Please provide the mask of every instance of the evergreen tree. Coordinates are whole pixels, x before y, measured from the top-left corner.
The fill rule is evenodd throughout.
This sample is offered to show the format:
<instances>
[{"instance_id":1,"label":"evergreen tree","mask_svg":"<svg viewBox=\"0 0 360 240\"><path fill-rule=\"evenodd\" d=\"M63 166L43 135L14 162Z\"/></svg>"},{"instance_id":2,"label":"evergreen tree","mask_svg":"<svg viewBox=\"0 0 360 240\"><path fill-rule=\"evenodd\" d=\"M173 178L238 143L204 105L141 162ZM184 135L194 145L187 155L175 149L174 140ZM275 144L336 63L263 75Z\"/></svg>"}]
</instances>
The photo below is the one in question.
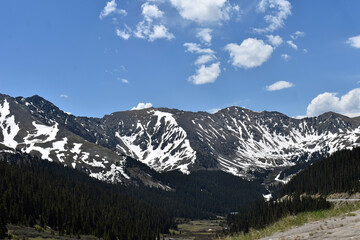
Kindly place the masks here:
<instances>
[{"instance_id":1,"label":"evergreen tree","mask_svg":"<svg viewBox=\"0 0 360 240\"><path fill-rule=\"evenodd\" d=\"M4 239L7 235L7 227L6 229L7 218L4 206L0 204L0 239Z\"/></svg>"},{"instance_id":2,"label":"evergreen tree","mask_svg":"<svg viewBox=\"0 0 360 240\"><path fill-rule=\"evenodd\" d=\"M106 183L93 179L82 173L58 164L43 161L29 155L0 153L0 239L5 237L7 220L13 224L19 224L32 227L38 221L43 226L49 226L55 231L70 233L75 236L82 234L94 235L100 238L115 239L155 239L156 233L167 233L173 223L170 217L159 209L148 205L125 194L122 187ZM134 231L134 229L147 229L145 234L141 231ZM1 158L6 161L13 164L4 163ZM10 209L7 213L4 206Z\"/></svg>"},{"instance_id":3,"label":"evergreen tree","mask_svg":"<svg viewBox=\"0 0 360 240\"><path fill-rule=\"evenodd\" d=\"M238 213L234 215L229 214L227 220L230 227L230 232L239 232L248 233L250 228L257 229L261 229L283 217L287 216L290 214L294 215L306 211L312 211L330 208L330 203L327 202L325 198L320 198L302 197L301 198L299 194L295 194L289 198L285 200L279 201L274 201L266 202L262 199L253 203L248 206L244 208L240 209Z\"/></svg>"},{"instance_id":4,"label":"evergreen tree","mask_svg":"<svg viewBox=\"0 0 360 240\"><path fill-rule=\"evenodd\" d=\"M360 191L360 148L356 148L352 150L343 150L335 153L331 156L320 161L316 162L293 177L290 182L285 185L281 191L282 195L290 194L296 192L303 193L327 195L333 193L338 193L345 192L352 193Z\"/></svg>"}]
</instances>

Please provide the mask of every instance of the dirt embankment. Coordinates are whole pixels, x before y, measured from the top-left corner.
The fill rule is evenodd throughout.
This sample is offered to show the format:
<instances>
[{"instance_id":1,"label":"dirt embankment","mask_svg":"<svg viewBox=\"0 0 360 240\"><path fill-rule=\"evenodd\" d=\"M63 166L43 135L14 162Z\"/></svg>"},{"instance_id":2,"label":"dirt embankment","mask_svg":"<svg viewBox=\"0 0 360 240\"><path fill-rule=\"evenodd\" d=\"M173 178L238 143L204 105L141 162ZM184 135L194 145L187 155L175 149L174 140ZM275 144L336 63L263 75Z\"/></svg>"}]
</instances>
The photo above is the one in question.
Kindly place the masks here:
<instances>
[{"instance_id":1,"label":"dirt embankment","mask_svg":"<svg viewBox=\"0 0 360 240\"><path fill-rule=\"evenodd\" d=\"M335 240L342 239L360 239L360 210L343 215L342 216L326 219L319 221L308 223L302 226L297 227L281 232L276 233L273 235L262 239L272 240L303 239L331 239Z\"/></svg>"}]
</instances>

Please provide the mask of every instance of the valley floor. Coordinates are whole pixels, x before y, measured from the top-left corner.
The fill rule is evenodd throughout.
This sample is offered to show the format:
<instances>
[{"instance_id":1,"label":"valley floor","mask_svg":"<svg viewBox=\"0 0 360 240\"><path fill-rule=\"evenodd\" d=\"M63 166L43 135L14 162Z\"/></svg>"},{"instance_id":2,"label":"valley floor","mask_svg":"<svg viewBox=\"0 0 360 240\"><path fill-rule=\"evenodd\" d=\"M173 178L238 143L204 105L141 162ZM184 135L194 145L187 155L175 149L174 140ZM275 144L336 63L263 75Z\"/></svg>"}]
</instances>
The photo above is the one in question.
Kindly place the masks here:
<instances>
[{"instance_id":1,"label":"valley floor","mask_svg":"<svg viewBox=\"0 0 360 240\"><path fill-rule=\"evenodd\" d=\"M42 229L43 230L33 228L14 225L9 224L8 226L7 224L8 232L8 233L12 235L10 239L19 239L38 240L80 240L95 240L98 238L91 236L87 236L83 235L79 236L72 236L68 235L64 236L59 236L58 233L50 230L46 230Z\"/></svg>"},{"instance_id":2,"label":"valley floor","mask_svg":"<svg viewBox=\"0 0 360 240\"><path fill-rule=\"evenodd\" d=\"M216 239L216 231L220 231L224 228L220 225L224 224L224 220L195 220L193 221L189 221L178 225L178 229L177 231L173 230L170 230L172 234L170 235L165 235L164 234L163 239L170 240L203 240Z\"/></svg>"},{"instance_id":3,"label":"valley floor","mask_svg":"<svg viewBox=\"0 0 360 240\"><path fill-rule=\"evenodd\" d=\"M342 216L326 219L319 221L307 223L305 225L297 227L281 232L275 233L274 235L261 239L263 240L268 239L266 240L299 239L360 239L360 210L343 215Z\"/></svg>"}]
</instances>

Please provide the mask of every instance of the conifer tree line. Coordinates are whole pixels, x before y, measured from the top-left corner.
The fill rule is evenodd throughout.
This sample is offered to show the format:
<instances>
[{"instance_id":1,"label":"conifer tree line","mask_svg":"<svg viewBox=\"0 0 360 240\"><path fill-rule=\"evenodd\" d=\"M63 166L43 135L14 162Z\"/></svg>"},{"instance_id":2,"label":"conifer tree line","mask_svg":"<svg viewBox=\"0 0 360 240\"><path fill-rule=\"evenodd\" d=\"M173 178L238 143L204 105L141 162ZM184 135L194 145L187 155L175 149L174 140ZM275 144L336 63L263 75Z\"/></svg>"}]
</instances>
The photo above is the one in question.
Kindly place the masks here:
<instances>
[{"instance_id":1,"label":"conifer tree line","mask_svg":"<svg viewBox=\"0 0 360 240\"><path fill-rule=\"evenodd\" d=\"M229 225L229 229L230 233L241 232L248 233L250 229L261 229L275 222L284 217L297 214L301 212L318 210L331 208L330 202L327 202L325 198L317 198L317 199L307 196L300 196L299 194L295 194L290 197L286 199L279 201L275 201L273 200L265 203L264 199L261 199L240 210L237 214L231 215L233 214L228 215L227 221Z\"/></svg>"},{"instance_id":2,"label":"conifer tree line","mask_svg":"<svg viewBox=\"0 0 360 240\"><path fill-rule=\"evenodd\" d=\"M148 167L148 166L128 157L126 161L125 173L131 174L126 171L130 168L138 168L152 176L158 181L172 189L168 191L157 188L151 188L144 186L140 183L138 187L131 186L123 189L124 193L128 194L133 198L142 200L152 205L162 209L173 218L205 219L214 218L219 215L226 216L229 212L234 211L260 198L267 190L257 181L248 181L222 171L214 171L200 170L187 175L183 174L178 171L174 171L159 173Z\"/></svg>"},{"instance_id":3,"label":"conifer tree line","mask_svg":"<svg viewBox=\"0 0 360 240\"><path fill-rule=\"evenodd\" d=\"M0 204L0 239L4 239L6 236L7 230L6 225L7 221L7 217L5 212L5 208Z\"/></svg>"},{"instance_id":4,"label":"conifer tree line","mask_svg":"<svg viewBox=\"0 0 360 240\"><path fill-rule=\"evenodd\" d=\"M293 177L290 182L285 185L281 191L282 196L283 195L295 192L302 193L327 195L333 193L341 193L345 192L349 193L360 192L360 148L356 148L352 150L343 150L335 153L331 156L322 160L316 162Z\"/></svg>"},{"instance_id":5,"label":"conifer tree line","mask_svg":"<svg viewBox=\"0 0 360 240\"><path fill-rule=\"evenodd\" d=\"M177 228L172 220L176 218L205 219L214 218L218 215L225 215L261 197L265 190L258 181L247 181L221 171L199 171L189 175L185 175L177 171L160 174L134 159L127 158L125 172L129 168L139 168L153 177L158 181L170 187L170 192L162 189L145 187L140 181L137 187L109 184L94 179L83 173L56 163L45 161L33 156L19 152L15 154L0 152L0 205L2 204L6 212L5 222L30 226L37 224L49 227L64 234L89 234L108 239L154 239L159 237L160 233L166 233L170 227Z\"/></svg>"},{"instance_id":6,"label":"conifer tree line","mask_svg":"<svg viewBox=\"0 0 360 240\"><path fill-rule=\"evenodd\" d=\"M66 168L61 165L48 162L29 155L1 153L0 162L0 238L3 238L6 231L6 223L18 224L28 226L40 225L44 228L48 227L62 234L69 234L73 235L84 234L92 235L106 239L159 239L161 233L167 233L173 222L163 211L122 194L114 185L104 183L90 178L86 175L77 171Z\"/></svg>"},{"instance_id":7,"label":"conifer tree line","mask_svg":"<svg viewBox=\"0 0 360 240\"><path fill-rule=\"evenodd\" d=\"M332 206L325 200L326 195L334 193L342 193L346 192L350 194L360 191L360 148L355 148L351 150L343 150L335 153L331 156L316 162L301 171L296 175L286 184L281 188L277 194L279 199L286 195L293 196L284 200L273 200L267 203L262 199L241 209L238 214L228 216L228 221L230 228L230 232L242 232L247 233L251 228L256 229L261 229L285 216L305 211L312 211L330 208ZM324 197L316 198L312 198L308 195L314 195L319 194Z\"/></svg>"}]
</instances>

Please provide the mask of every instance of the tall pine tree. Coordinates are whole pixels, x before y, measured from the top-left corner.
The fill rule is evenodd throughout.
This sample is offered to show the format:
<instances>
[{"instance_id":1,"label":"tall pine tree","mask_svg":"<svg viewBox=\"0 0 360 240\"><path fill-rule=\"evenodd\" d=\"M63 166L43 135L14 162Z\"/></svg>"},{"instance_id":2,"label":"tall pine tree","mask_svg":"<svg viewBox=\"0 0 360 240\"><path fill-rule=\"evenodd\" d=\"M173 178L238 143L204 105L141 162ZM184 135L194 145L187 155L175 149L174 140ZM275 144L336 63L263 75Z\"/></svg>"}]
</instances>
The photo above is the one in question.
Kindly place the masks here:
<instances>
[{"instance_id":1,"label":"tall pine tree","mask_svg":"<svg viewBox=\"0 0 360 240\"><path fill-rule=\"evenodd\" d=\"M7 216L5 210L5 209L1 204L0 207L0 239L4 239L6 237L7 233L6 223L7 221Z\"/></svg>"}]
</instances>

